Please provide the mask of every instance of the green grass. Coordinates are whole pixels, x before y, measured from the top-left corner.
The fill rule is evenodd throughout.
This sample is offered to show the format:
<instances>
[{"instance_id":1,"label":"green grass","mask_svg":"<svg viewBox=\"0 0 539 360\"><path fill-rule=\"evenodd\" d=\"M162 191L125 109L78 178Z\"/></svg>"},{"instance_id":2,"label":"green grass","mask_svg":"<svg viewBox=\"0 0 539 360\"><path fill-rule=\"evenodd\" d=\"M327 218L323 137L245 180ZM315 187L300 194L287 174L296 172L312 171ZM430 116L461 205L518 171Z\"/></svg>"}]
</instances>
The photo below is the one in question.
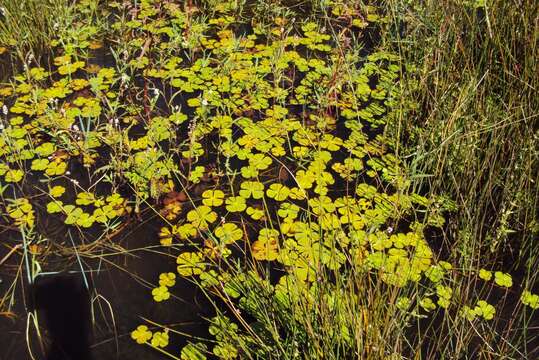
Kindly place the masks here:
<instances>
[{"instance_id":1,"label":"green grass","mask_svg":"<svg viewBox=\"0 0 539 360\"><path fill-rule=\"evenodd\" d=\"M517 275L521 287L537 286L539 254L536 244L539 197L537 182L539 165L538 129L539 101L537 95L539 63L535 54L539 51L537 18L538 6L536 2L493 1L478 9L453 1L427 2L414 8L398 1L389 1L391 13L397 23L406 22L405 34L401 36L396 32L387 45L399 50L406 64L413 64L417 71L402 75L407 80L400 83L406 95L402 101L402 113L395 131L404 139L401 154L409 159L410 165L418 175L417 186L425 191L447 195L456 201L457 209L451 216L444 239L444 246L451 254L452 262L463 268L500 267ZM526 358L538 352L537 346L527 342L538 339L526 327L530 314L517 308L509 310L513 319L486 330L481 344L473 343L473 330L467 324L447 324L444 329L430 334L433 349L448 358L467 356L470 350L478 357ZM467 295L478 292L477 284L463 282L460 286ZM507 308L511 308L516 294L508 294ZM414 110L407 107L410 98L417 100Z\"/></svg>"},{"instance_id":2,"label":"green grass","mask_svg":"<svg viewBox=\"0 0 539 360\"><path fill-rule=\"evenodd\" d=\"M70 0L47 0L43 1L29 0L19 1L9 0L2 2L2 10L3 16L0 25L0 46L10 46L10 52L16 57L26 63L35 60L39 63L41 57L49 52L50 42L54 37L60 27L64 25L63 22L69 22L72 17L70 13L72 9Z\"/></svg>"}]
</instances>

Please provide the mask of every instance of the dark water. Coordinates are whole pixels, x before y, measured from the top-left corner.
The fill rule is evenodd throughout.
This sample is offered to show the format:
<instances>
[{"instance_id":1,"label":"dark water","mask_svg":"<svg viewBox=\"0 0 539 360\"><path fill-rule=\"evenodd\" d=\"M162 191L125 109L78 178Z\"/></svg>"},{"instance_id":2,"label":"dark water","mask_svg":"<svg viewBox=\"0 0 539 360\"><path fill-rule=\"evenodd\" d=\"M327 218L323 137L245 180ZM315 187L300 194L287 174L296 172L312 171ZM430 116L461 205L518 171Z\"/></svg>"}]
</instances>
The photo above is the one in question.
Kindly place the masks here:
<instances>
[{"instance_id":1,"label":"dark water","mask_svg":"<svg viewBox=\"0 0 539 360\"><path fill-rule=\"evenodd\" d=\"M91 316L89 291L79 277L61 274L47 277L39 277L33 287L34 308L43 320L48 333L50 343L45 358L49 360L77 359L86 360L91 360L89 337L91 326L90 320Z\"/></svg>"},{"instance_id":2,"label":"dark water","mask_svg":"<svg viewBox=\"0 0 539 360\"><path fill-rule=\"evenodd\" d=\"M122 236L112 240L126 249L122 254L114 255L118 251L103 244L101 258L86 258L81 254L81 262L85 273L83 277L80 266L76 261L62 268L63 262L47 263L46 270L58 267L59 274L47 273L36 278L33 285L27 285L26 274L22 273L15 279L22 255L13 255L0 268L0 291L3 295L16 280L13 312L18 316L13 319L0 315L0 360L23 360L30 359L27 342L36 360L64 360L163 359L164 355L145 345L137 345L129 335L138 325L145 324L153 331L164 330L145 322L143 317L174 330L194 336L208 338L207 327L202 317L212 316L212 307L190 282L178 278L176 286L170 289L172 296L168 301L157 303L152 299L151 288L157 285L159 274L163 272L175 272L175 262L173 258L168 259L162 248L138 250L158 243L156 224L144 223L126 230ZM170 352L178 356L182 346L187 343L189 338L170 332ZM37 313L40 336L31 320L28 330L28 341L26 334L27 312ZM0 252L0 259L6 254L3 247Z\"/></svg>"}]
</instances>

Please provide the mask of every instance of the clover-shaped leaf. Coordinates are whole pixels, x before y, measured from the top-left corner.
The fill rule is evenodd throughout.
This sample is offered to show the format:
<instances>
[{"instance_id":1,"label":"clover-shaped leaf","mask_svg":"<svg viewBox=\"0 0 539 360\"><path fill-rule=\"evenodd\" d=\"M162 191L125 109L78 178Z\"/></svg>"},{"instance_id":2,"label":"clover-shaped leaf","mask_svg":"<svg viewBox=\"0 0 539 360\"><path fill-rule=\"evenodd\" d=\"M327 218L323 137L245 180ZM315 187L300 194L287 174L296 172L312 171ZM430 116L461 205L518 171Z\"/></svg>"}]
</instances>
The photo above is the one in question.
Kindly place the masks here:
<instances>
[{"instance_id":1,"label":"clover-shaped leaf","mask_svg":"<svg viewBox=\"0 0 539 360\"><path fill-rule=\"evenodd\" d=\"M131 334L131 338L137 342L139 344L143 344L152 338L152 334L150 330L149 332L147 325L139 325L136 330L134 330Z\"/></svg>"},{"instance_id":2,"label":"clover-shaped leaf","mask_svg":"<svg viewBox=\"0 0 539 360\"><path fill-rule=\"evenodd\" d=\"M202 258L199 253L191 252L186 252L181 254L177 258L177 270L180 275L185 276L199 275L203 272L205 268L205 264L202 262Z\"/></svg>"},{"instance_id":3,"label":"clover-shaped leaf","mask_svg":"<svg viewBox=\"0 0 539 360\"><path fill-rule=\"evenodd\" d=\"M202 205L192 210L187 213L187 220L191 222L194 227L200 229L207 229L209 224L215 222L217 219L217 214L213 211L212 211L210 207L205 205Z\"/></svg>"},{"instance_id":4,"label":"clover-shaped leaf","mask_svg":"<svg viewBox=\"0 0 539 360\"><path fill-rule=\"evenodd\" d=\"M268 197L276 200L277 201L283 201L287 199L290 192L290 189L286 186L279 183L273 183L275 184L271 184L269 188L267 189L266 193Z\"/></svg>"},{"instance_id":5,"label":"clover-shaped leaf","mask_svg":"<svg viewBox=\"0 0 539 360\"><path fill-rule=\"evenodd\" d=\"M246 213L254 220L258 220L262 219L265 215L264 210L260 209L261 208L253 207L249 206L248 208L247 206Z\"/></svg>"},{"instance_id":6,"label":"clover-shaped leaf","mask_svg":"<svg viewBox=\"0 0 539 360\"><path fill-rule=\"evenodd\" d=\"M88 228L92 226L95 220L93 216L85 212L84 212L75 220L76 225L86 228Z\"/></svg>"},{"instance_id":7,"label":"clover-shaped leaf","mask_svg":"<svg viewBox=\"0 0 539 360\"><path fill-rule=\"evenodd\" d=\"M228 197L226 200L226 209L230 212L241 212L245 210L247 206L246 205L245 198L244 198L240 196L231 196L233 197Z\"/></svg>"},{"instance_id":8,"label":"clover-shaped leaf","mask_svg":"<svg viewBox=\"0 0 539 360\"><path fill-rule=\"evenodd\" d=\"M77 198L74 202L78 205L89 205L95 202L95 197L93 193L85 192L81 192L77 194Z\"/></svg>"},{"instance_id":9,"label":"clover-shaped leaf","mask_svg":"<svg viewBox=\"0 0 539 360\"><path fill-rule=\"evenodd\" d=\"M495 279L494 280L496 284L500 286L509 288L513 284L511 275L509 274L498 271L496 271L494 275L495 275Z\"/></svg>"},{"instance_id":10,"label":"clover-shaped leaf","mask_svg":"<svg viewBox=\"0 0 539 360\"><path fill-rule=\"evenodd\" d=\"M168 331L163 331L165 332L158 332L154 333L152 338L151 341L151 345L158 348L161 347L166 347L169 343L169 338Z\"/></svg>"},{"instance_id":11,"label":"clover-shaped leaf","mask_svg":"<svg viewBox=\"0 0 539 360\"><path fill-rule=\"evenodd\" d=\"M181 239L186 240L190 238L195 237L197 233L197 228L190 223L186 223L177 227L176 232L180 238Z\"/></svg>"},{"instance_id":12,"label":"clover-shaped leaf","mask_svg":"<svg viewBox=\"0 0 539 360\"><path fill-rule=\"evenodd\" d=\"M486 281L490 281L492 278L492 272L485 269L480 269L479 272L479 278L480 278Z\"/></svg>"},{"instance_id":13,"label":"clover-shaped leaf","mask_svg":"<svg viewBox=\"0 0 539 360\"><path fill-rule=\"evenodd\" d=\"M175 285L176 280L176 274L175 274L171 272L167 272L169 273L164 273L160 274L159 279L159 285L162 286L167 287L171 287Z\"/></svg>"},{"instance_id":14,"label":"clover-shaped leaf","mask_svg":"<svg viewBox=\"0 0 539 360\"><path fill-rule=\"evenodd\" d=\"M247 199L252 197L254 199L260 199L263 197L264 193L264 186L261 182L253 181L245 181L241 183L240 188L239 195L244 198Z\"/></svg>"},{"instance_id":15,"label":"clover-shaped leaf","mask_svg":"<svg viewBox=\"0 0 539 360\"><path fill-rule=\"evenodd\" d=\"M489 320L493 319L496 312L494 307L483 300L479 300L477 303L476 307L474 308L474 312L479 316L483 317L485 320Z\"/></svg>"},{"instance_id":16,"label":"clover-shaped leaf","mask_svg":"<svg viewBox=\"0 0 539 360\"><path fill-rule=\"evenodd\" d=\"M284 202L285 203L281 203L279 210L277 212L278 216L289 219L296 219L300 210L300 208L296 205L292 203Z\"/></svg>"},{"instance_id":17,"label":"clover-shaped leaf","mask_svg":"<svg viewBox=\"0 0 539 360\"><path fill-rule=\"evenodd\" d=\"M231 244L242 238L243 232L236 224L232 223L226 223L221 225L214 230L215 236L221 240L225 244Z\"/></svg>"},{"instance_id":18,"label":"clover-shaped leaf","mask_svg":"<svg viewBox=\"0 0 539 360\"><path fill-rule=\"evenodd\" d=\"M223 191L219 190L207 190L202 193L202 199L203 197L202 203L205 205L212 207L219 206L223 204L224 200L223 200L225 195Z\"/></svg>"},{"instance_id":19,"label":"clover-shaped leaf","mask_svg":"<svg viewBox=\"0 0 539 360\"><path fill-rule=\"evenodd\" d=\"M245 166L241 168L241 173L244 178L248 179L257 177L259 173L257 169L255 167L251 166Z\"/></svg>"},{"instance_id":20,"label":"clover-shaped leaf","mask_svg":"<svg viewBox=\"0 0 539 360\"><path fill-rule=\"evenodd\" d=\"M153 299L157 302L162 302L160 301L166 300L170 298L170 294L168 288L165 286L160 286L153 289L152 292Z\"/></svg>"},{"instance_id":21,"label":"clover-shaped leaf","mask_svg":"<svg viewBox=\"0 0 539 360\"><path fill-rule=\"evenodd\" d=\"M22 180L24 173L22 170L18 169L11 169L7 170L4 176L5 176L5 181L9 183L10 182L16 183Z\"/></svg>"},{"instance_id":22,"label":"clover-shaped leaf","mask_svg":"<svg viewBox=\"0 0 539 360\"><path fill-rule=\"evenodd\" d=\"M277 259L279 246L278 239L279 232L274 229L263 228L265 229L260 230L258 240L253 243L251 247L251 250L254 258L258 260L263 260L272 261Z\"/></svg>"},{"instance_id":23,"label":"clover-shaped leaf","mask_svg":"<svg viewBox=\"0 0 539 360\"><path fill-rule=\"evenodd\" d=\"M155 332L152 337L152 341L151 342L152 346L158 348L167 346L169 341L168 331L166 329L165 331L159 332Z\"/></svg>"},{"instance_id":24,"label":"clover-shaped leaf","mask_svg":"<svg viewBox=\"0 0 539 360\"><path fill-rule=\"evenodd\" d=\"M419 305L425 310L429 312L435 309L436 309L436 305L434 303L431 298L427 297L420 300Z\"/></svg>"},{"instance_id":25,"label":"clover-shaped leaf","mask_svg":"<svg viewBox=\"0 0 539 360\"><path fill-rule=\"evenodd\" d=\"M67 205L63 207L63 212L67 215L66 220L65 218L64 223L68 225L75 224L77 220L81 217L84 212L81 208L77 208L72 205Z\"/></svg>"},{"instance_id":26,"label":"clover-shaped leaf","mask_svg":"<svg viewBox=\"0 0 539 360\"><path fill-rule=\"evenodd\" d=\"M539 309L539 295L537 294L533 294L529 291L525 290L522 294L520 299L523 304L528 306L535 310Z\"/></svg>"},{"instance_id":27,"label":"clover-shaped leaf","mask_svg":"<svg viewBox=\"0 0 539 360\"><path fill-rule=\"evenodd\" d=\"M47 211L50 215L51 214L62 212L62 206L64 204L60 201L52 201L47 204Z\"/></svg>"},{"instance_id":28,"label":"clover-shaped leaf","mask_svg":"<svg viewBox=\"0 0 539 360\"><path fill-rule=\"evenodd\" d=\"M46 169L49 163L49 160L45 158L40 158L32 160L31 169L34 170L38 171L42 171Z\"/></svg>"},{"instance_id":29,"label":"clover-shaped leaf","mask_svg":"<svg viewBox=\"0 0 539 360\"><path fill-rule=\"evenodd\" d=\"M57 186L52 187L49 192L49 193L52 197L57 198L64 194L65 190L66 190L65 187L57 185Z\"/></svg>"},{"instance_id":30,"label":"clover-shaped leaf","mask_svg":"<svg viewBox=\"0 0 539 360\"><path fill-rule=\"evenodd\" d=\"M460 311L460 315L466 318L467 320L472 321L476 318L477 315L475 311L474 310L467 306L463 306Z\"/></svg>"},{"instance_id":31,"label":"clover-shaped leaf","mask_svg":"<svg viewBox=\"0 0 539 360\"><path fill-rule=\"evenodd\" d=\"M453 291L450 287L441 285L437 285L436 288L436 292L438 296L438 302L437 300L438 305L442 307L442 308L446 308L449 306Z\"/></svg>"},{"instance_id":32,"label":"clover-shaped leaf","mask_svg":"<svg viewBox=\"0 0 539 360\"><path fill-rule=\"evenodd\" d=\"M49 163L46 168L45 173L50 176L60 175L64 174L67 169L67 163L66 163L59 159L56 159L56 160Z\"/></svg>"},{"instance_id":33,"label":"clover-shaped leaf","mask_svg":"<svg viewBox=\"0 0 539 360\"><path fill-rule=\"evenodd\" d=\"M263 154L255 154L250 157L249 158L249 165L253 168L257 170L264 170L268 168L271 164L273 160L269 157Z\"/></svg>"}]
</instances>

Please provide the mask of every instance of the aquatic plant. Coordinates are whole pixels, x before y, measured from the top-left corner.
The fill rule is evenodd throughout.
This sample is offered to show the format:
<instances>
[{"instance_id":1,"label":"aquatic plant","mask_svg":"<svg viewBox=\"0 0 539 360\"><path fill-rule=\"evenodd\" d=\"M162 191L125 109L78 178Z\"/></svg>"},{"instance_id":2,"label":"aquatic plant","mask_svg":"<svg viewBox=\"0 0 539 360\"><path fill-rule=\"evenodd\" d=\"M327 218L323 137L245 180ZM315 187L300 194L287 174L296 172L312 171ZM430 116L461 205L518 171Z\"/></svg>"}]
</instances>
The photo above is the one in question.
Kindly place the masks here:
<instances>
[{"instance_id":1,"label":"aquatic plant","mask_svg":"<svg viewBox=\"0 0 539 360\"><path fill-rule=\"evenodd\" d=\"M402 131L410 133L411 142L420 130L398 128L404 116L413 118L421 105L413 97L420 71L409 62L409 54L387 40L369 43L377 37L392 39L397 15L378 6L333 0L310 5L318 11L305 17L277 16L279 5L267 19L245 17L249 4L225 1L178 4L146 0L121 5L115 2L103 6L102 15L114 13L107 24L94 20L82 21L82 30L62 28L51 43L52 65L28 66L0 89L3 131L0 137L0 176L14 195L5 207L9 224L25 232L51 217L82 234L99 233L93 242L116 234L119 229L152 215L160 220L154 243L176 259L176 272L162 273L152 281L147 299L171 305L179 277L195 283L215 306L216 315L207 323L212 340L197 339L177 350L166 326L159 332L140 324L131 334L133 340L173 358L202 359L209 353L223 359L242 358L338 358L350 353L357 357L403 357L422 348L424 333L431 331L437 318L464 343L458 329L479 328L496 338L498 320L504 309L504 298L519 291L520 303L534 310L538 302L532 285L521 288L520 279L498 264L479 261L463 262L454 256L469 250L440 251L442 234L453 232L453 213L461 211L453 197L420 185L429 175L416 172L422 158L401 143ZM504 211L494 248L510 232L511 209ZM73 6L79 17L99 13L89 0ZM96 65L92 56L98 49L114 60L114 65ZM488 291L504 293L496 299ZM398 3L407 10L414 5Z\"/></svg>"}]
</instances>

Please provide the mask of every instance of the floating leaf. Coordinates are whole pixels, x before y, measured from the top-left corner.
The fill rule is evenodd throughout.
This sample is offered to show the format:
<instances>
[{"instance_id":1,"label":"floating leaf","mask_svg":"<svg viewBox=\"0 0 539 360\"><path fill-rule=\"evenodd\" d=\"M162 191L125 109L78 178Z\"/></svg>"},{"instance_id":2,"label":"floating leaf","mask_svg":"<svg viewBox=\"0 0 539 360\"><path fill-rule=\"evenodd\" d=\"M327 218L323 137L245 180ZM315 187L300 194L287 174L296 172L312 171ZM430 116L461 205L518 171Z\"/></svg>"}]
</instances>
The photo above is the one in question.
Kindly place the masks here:
<instances>
[{"instance_id":1,"label":"floating leaf","mask_svg":"<svg viewBox=\"0 0 539 360\"><path fill-rule=\"evenodd\" d=\"M494 280L497 285L508 288L512 286L512 278L510 274L503 273L499 271L496 271L494 275L495 275L495 279Z\"/></svg>"},{"instance_id":2,"label":"floating leaf","mask_svg":"<svg viewBox=\"0 0 539 360\"><path fill-rule=\"evenodd\" d=\"M258 260L265 260L272 261L277 259L279 246L278 239L279 232L277 230L264 228L265 229L260 230L258 240L253 243L251 247L251 250L254 258Z\"/></svg>"},{"instance_id":3,"label":"floating leaf","mask_svg":"<svg viewBox=\"0 0 539 360\"><path fill-rule=\"evenodd\" d=\"M16 183L22 180L24 173L22 170L18 169L11 169L7 170L4 176L5 176L5 181L9 183L10 182Z\"/></svg>"},{"instance_id":4,"label":"floating leaf","mask_svg":"<svg viewBox=\"0 0 539 360\"><path fill-rule=\"evenodd\" d=\"M494 307L483 300L479 300L477 303L476 307L474 308L474 312L479 316L483 317L485 320L489 320L493 319L496 312Z\"/></svg>"},{"instance_id":5,"label":"floating leaf","mask_svg":"<svg viewBox=\"0 0 539 360\"><path fill-rule=\"evenodd\" d=\"M177 259L177 270L180 275L185 276L199 275L204 271L205 265L202 261L201 257L198 253L190 252L186 252L179 255Z\"/></svg>"},{"instance_id":6,"label":"floating leaf","mask_svg":"<svg viewBox=\"0 0 539 360\"><path fill-rule=\"evenodd\" d=\"M245 210L247 206L246 205L245 198L244 198L240 196L235 196L231 197L226 198L226 209L230 212L241 212Z\"/></svg>"},{"instance_id":7,"label":"floating leaf","mask_svg":"<svg viewBox=\"0 0 539 360\"><path fill-rule=\"evenodd\" d=\"M276 200L277 201L283 201L287 199L290 192L290 190L288 187L278 183L273 183L275 184L271 184L269 188L267 189L266 193L268 197Z\"/></svg>"},{"instance_id":8,"label":"floating leaf","mask_svg":"<svg viewBox=\"0 0 539 360\"><path fill-rule=\"evenodd\" d=\"M140 325L131 334L131 338L137 342L138 344L142 344L151 339L152 335L151 331L149 331L147 326L145 325Z\"/></svg>"},{"instance_id":9,"label":"floating leaf","mask_svg":"<svg viewBox=\"0 0 539 360\"><path fill-rule=\"evenodd\" d=\"M166 347L169 343L169 338L168 331L163 331L165 332L158 332L154 333L152 338L151 341L151 345L154 347Z\"/></svg>"},{"instance_id":10,"label":"floating leaf","mask_svg":"<svg viewBox=\"0 0 539 360\"><path fill-rule=\"evenodd\" d=\"M490 281L492 278L492 272L484 269L480 269L479 272L479 277L484 280L486 281Z\"/></svg>"},{"instance_id":11,"label":"floating leaf","mask_svg":"<svg viewBox=\"0 0 539 360\"><path fill-rule=\"evenodd\" d=\"M170 294L168 288L165 286L160 286L158 287L153 289L152 292L153 299L157 302L160 302L166 300L170 298Z\"/></svg>"},{"instance_id":12,"label":"floating leaf","mask_svg":"<svg viewBox=\"0 0 539 360\"><path fill-rule=\"evenodd\" d=\"M171 287L175 285L176 280L176 274L175 274L171 272L167 272L169 273L164 273L160 274L159 279L159 285L162 286L167 287Z\"/></svg>"},{"instance_id":13,"label":"floating leaf","mask_svg":"<svg viewBox=\"0 0 539 360\"><path fill-rule=\"evenodd\" d=\"M221 240L225 244L231 244L242 238L243 232L236 224L230 223L226 223L221 225L214 230L215 236Z\"/></svg>"},{"instance_id":14,"label":"floating leaf","mask_svg":"<svg viewBox=\"0 0 539 360\"><path fill-rule=\"evenodd\" d=\"M263 197L264 193L264 186L262 183L254 181L245 181L241 183L241 188L239 192L239 195L245 199L248 199L252 197L254 199L260 199Z\"/></svg>"},{"instance_id":15,"label":"floating leaf","mask_svg":"<svg viewBox=\"0 0 539 360\"><path fill-rule=\"evenodd\" d=\"M204 205L196 208L192 210L187 213L187 220L191 222L194 227L200 229L207 229L209 224L215 222L217 219L217 214L208 206Z\"/></svg>"},{"instance_id":16,"label":"floating leaf","mask_svg":"<svg viewBox=\"0 0 539 360\"><path fill-rule=\"evenodd\" d=\"M224 192L220 190L207 190L202 193L202 199L203 197L202 203L205 205L212 207L219 206L223 204L224 200Z\"/></svg>"},{"instance_id":17,"label":"floating leaf","mask_svg":"<svg viewBox=\"0 0 539 360\"><path fill-rule=\"evenodd\" d=\"M57 198L63 195L66 189L65 188L65 187L57 185L57 186L52 187L49 192L49 193L52 197Z\"/></svg>"},{"instance_id":18,"label":"floating leaf","mask_svg":"<svg viewBox=\"0 0 539 360\"><path fill-rule=\"evenodd\" d=\"M537 294L533 294L529 291L525 290L522 294L520 299L523 304L528 306L535 310L539 309L539 295Z\"/></svg>"}]
</instances>

